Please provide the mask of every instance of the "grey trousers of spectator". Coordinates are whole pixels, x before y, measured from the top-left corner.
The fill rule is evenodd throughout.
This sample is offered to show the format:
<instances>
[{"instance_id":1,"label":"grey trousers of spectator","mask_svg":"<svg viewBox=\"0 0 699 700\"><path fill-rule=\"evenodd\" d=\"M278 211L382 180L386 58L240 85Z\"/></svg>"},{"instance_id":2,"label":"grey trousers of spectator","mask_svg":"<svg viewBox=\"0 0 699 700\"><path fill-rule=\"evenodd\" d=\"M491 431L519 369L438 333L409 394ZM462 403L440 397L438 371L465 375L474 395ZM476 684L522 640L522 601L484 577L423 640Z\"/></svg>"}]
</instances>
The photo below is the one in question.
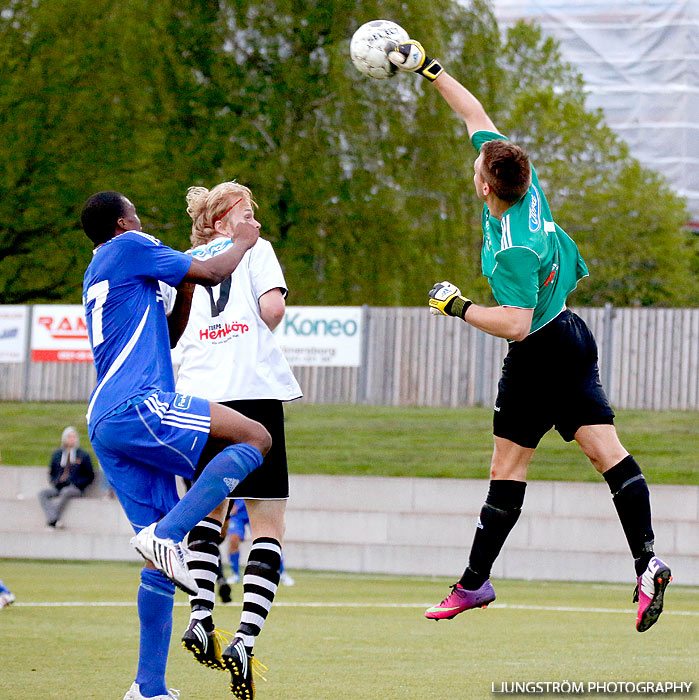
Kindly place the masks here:
<instances>
[{"instance_id":1,"label":"grey trousers of spectator","mask_svg":"<svg viewBox=\"0 0 699 700\"><path fill-rule=\"evenodd\" d=\"M39 501L45 513L48 525L54 525L59 520L66 505L69 499L82 496L82 491L71 483L59 490L53 486L43 490L39 494Z\"/></svg>"}]
</instances>

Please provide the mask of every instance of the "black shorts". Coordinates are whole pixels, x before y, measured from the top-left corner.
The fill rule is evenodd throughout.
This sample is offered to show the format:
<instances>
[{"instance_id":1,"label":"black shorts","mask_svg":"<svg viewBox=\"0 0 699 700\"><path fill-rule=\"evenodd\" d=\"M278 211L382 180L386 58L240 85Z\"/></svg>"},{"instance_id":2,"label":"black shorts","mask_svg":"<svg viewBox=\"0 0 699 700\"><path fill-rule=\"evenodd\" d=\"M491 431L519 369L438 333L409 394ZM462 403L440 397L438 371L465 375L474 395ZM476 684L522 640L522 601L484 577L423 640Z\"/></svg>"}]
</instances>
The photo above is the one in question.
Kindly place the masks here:
<instances>
[{"instance_id":1,"label":"black shorts","mask_svg":"<svg viewBox=\"0 0 699 700\"><path fill-rule=\"evenodd\" d=\"M566 441L571 441L578 428L585 425L614 424L614 414L599 379L597 346L593 335L583 320L569 310L565 310L552 321L520 342L513 342L504 361L495 406L493 425L495 436L508 439L524 447L535 448L544 434L554 427Z\"/></svg>"},{"instance_id":2,"label":"black shorts","mask_svg":"<svg viewBox=\"0 0 699 700\"><path fill-rule=\"evenodd\" d=\"M245 478L230 494L230 498L246 498L264 500L289 499L289 483L285 439L283 402L275 399L260 399L258 400L239 400L221 403L224 405L263 425L271 435L272 445L262 464ZM214 455L205 448L204 457L198 464L197 475Z\"/></svg>"}]
</instances>

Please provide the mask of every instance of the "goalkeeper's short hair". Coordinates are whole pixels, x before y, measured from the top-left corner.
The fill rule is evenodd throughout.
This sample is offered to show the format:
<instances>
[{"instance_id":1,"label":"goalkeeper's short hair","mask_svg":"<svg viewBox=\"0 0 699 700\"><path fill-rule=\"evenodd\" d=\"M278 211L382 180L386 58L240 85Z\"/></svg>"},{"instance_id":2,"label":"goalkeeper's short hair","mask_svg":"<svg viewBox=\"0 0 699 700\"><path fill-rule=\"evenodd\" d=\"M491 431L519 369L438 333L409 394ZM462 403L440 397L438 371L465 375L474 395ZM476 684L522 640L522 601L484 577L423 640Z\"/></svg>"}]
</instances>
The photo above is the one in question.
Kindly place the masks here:
<instances>
[{"instance_id":1,"label":"goalkeeper's short hair","mask_svg":"<svg viewBox=\"0 0 699 700\"><path fill-rule=\"evenodd\" d=\"M513 203L519 200L527 191L531 182L531 167L528 154L519 146L509 141L498 139L484 142L480 150L482 156L481 175L484 181L488 183L495 195L502 200L509 203Z\"/></svg>"}]
</instances>

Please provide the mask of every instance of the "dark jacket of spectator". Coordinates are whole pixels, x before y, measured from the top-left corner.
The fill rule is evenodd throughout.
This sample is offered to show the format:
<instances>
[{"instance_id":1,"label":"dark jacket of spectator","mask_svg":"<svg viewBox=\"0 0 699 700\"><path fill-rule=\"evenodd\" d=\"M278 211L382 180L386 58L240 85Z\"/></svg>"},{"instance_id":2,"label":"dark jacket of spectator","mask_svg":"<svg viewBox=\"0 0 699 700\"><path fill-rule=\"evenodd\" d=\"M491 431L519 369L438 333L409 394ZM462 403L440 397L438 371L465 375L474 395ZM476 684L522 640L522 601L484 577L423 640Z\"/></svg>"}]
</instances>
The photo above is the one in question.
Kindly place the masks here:
<instances>
[{"instance_id":1,"label":"dark jacket of spectator","mask_svg":"<svg viewBox=\"0 0 699 700\"><path fill-rule=\"evenodd\" d=\"M50 465L50 481L59 490L71 483L82 491L83 491L94 481L94 472L90 456L87 452L78 447L71 450L58 449L53 453Z\"/></svg>"}]
</instances>

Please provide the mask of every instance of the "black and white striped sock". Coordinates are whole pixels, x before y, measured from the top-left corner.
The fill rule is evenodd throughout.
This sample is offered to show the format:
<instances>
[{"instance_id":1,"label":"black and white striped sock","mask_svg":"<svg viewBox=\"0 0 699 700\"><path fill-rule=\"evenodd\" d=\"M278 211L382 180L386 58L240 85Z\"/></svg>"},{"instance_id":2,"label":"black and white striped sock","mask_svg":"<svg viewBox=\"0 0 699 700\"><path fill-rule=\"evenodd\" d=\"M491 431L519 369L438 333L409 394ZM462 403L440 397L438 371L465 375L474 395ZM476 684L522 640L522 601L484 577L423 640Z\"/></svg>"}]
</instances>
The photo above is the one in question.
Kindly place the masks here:
<instances>
[{"instance_id":1,"label":"black and white striped sock","mask_svg":"<svg viewBox=\"0 0 699 700\"><path fill-rule=\"evenodd\" d=\"M264 624L274 599L280 579L281 545L276 539L265 537L254 539L250 550L243 578L243 608L240 625L236 635L242 638L249 655L252 651L255 639Z\"/></svg>"},{"instance_id":2,"label":"black and white striped sock","mask_svg":"<svg viewBox=\"0 0 699 700\"><path fill-rule=\"evenodd\" d=\"M221 534L221 523L214 518L206 517L191 530L188 537L188 544L192 557L188 563L188 567L196 581L198 588L197 596L190 596L191 615L189 620L198 619L203 620L211 617L215 602L215 584L218 576L219 566L219 545Z\"/></svg>"}]
</instances>

